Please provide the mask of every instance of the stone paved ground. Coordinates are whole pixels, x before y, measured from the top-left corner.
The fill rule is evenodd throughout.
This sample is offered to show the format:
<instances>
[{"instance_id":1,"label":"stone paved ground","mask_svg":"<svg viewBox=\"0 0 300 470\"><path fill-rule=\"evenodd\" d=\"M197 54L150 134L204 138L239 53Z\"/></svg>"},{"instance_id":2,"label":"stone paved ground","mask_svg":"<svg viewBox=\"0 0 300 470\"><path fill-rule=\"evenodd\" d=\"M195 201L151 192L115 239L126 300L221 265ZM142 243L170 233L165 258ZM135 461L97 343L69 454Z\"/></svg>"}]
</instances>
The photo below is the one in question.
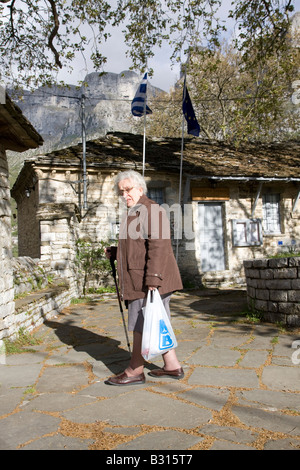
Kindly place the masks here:
<instances>
[{"instance_id":1,"label":"stone paved ground","mask_svg":"<svg viewBox=\"0 0 300 470\"><path fill-rule=\"evenodd\" d=\"M42 325L33 335L42 341L30 352L7 356L4 364L0 365L0 449L67 450L191 450L300 450L300 352L292 348L293 342L300 339L300 330L285 331L277 325L247 322L241 314L246 310L245 291L229 291L204 290L199 292L174 294L171 302L173 326L179 343L177 353L186 373L183 380L166 379L158 380L147 375L151 368L162 365L161 359L148 364L146 370L147 382L143 385L120 387L107 386L104 382L108 376L121 372L126 367L129 356L118 304L114 296L99 298L87 303L74 305L64 310L63 314Z\"/></svg>"}]
</instances>

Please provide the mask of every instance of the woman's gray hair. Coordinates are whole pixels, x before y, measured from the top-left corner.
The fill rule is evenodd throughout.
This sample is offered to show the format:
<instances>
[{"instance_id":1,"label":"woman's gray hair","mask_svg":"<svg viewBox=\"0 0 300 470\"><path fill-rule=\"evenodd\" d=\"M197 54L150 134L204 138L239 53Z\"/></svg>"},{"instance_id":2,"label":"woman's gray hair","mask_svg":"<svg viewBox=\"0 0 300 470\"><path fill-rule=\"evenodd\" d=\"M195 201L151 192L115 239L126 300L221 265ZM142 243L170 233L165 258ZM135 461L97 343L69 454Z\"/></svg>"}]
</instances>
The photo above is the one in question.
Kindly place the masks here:
<instances>
[{"instance_id":1,"label":"woman's gray hair","mask_svg":"<svg viewBox=\"0 0 300 470\"><path fill-rule=\"evenodd\" d=\"M127 170L129 171L120 172L115 178L114 185L114 189L117 194L118 194L119 189L118 184L122 181L126 179L129 179L133 185L133 186L138 188L142 188L144 194L148 193L147 192L147 186L144 177L139 173L133 170Z\"/></svg>"}]
</instances>

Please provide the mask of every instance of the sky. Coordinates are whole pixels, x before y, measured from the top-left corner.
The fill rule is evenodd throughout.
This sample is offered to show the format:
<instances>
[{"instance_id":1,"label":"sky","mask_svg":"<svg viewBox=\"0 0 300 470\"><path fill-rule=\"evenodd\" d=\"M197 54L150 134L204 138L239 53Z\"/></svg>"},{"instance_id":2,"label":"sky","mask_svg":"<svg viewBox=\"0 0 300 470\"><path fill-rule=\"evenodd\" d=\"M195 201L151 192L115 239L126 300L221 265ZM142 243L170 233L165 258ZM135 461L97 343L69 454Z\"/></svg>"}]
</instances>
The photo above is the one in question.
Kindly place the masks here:
<instances>
[{"instance_id":1,"label":"sky","mask_svg":"<svg viewBox=\"0 0 300 470\"><path fill-rule=\"evenodd\" d=\"M168 92L179 78L180 74L180 63L172 66L170 58L171 52L169 45L164 45L161 49L157 48L155 52L155 56L149 61L149 65L154 71L154 75L148 80L152 85ZM118 29L112 28L112 37L102 45L101 53L108 58L104 68L106 72L120 73L125 70L129 70L131 63L130 59L126 57L126 52L127 48L124 42L122 30L122 27ZM73 65L74 71L70 74L65 71L60 72L58 79L70 84L75 84L84 79L87 74L94 71L91 62L86 63L79 55ZM227 36L234 34L234 24L227 17L228 12L231 8L231 0L222 0L222 4L219 15L220 19L224 20L228 31ZM300 11L300 0L294 0L295 13Z\"/></svg>"}]
</instances>

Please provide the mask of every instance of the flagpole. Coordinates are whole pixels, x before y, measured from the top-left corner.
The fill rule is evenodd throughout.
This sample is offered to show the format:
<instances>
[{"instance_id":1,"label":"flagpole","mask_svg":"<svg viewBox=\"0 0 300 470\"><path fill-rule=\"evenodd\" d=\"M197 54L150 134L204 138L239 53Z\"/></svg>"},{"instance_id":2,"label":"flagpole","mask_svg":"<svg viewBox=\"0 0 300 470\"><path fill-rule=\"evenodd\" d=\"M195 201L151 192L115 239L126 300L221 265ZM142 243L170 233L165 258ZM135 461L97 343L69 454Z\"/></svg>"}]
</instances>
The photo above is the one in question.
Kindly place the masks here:
<instances>
[{"instance_id":1,"label":"flagpole","mask_svg":"<svg viewBox=\"0 0 300 470\"><path fill-rule=\"evenodd\" d=\"M144 129L143 146L143 176L144 178L145 168L145 162L146 144L146 101L145 99L144 106Z\"/></svg>"},{"instance_id":2,"label":"flagpole","mask_svg":"<svg viewBox=\"0 0 300 470\"><path fill-rule=\"evenodd\" d=\"M182 129L181 146L181 150L180 169L179 190L178 200L179 208L181 207L181 201L182 183L182 179L183 161L184 141L184 122L185 118L183 113L182 116ZM185 69L184 81L183 96L183 102L184 102L186 94L186 66ZM176 249L176 261L178 261L179 238L179 237L177 232Z\"/></svg>"},{"instance_id":3,"label":"flagpole","mask_svg":"<svg viewBox=\"0 0 300 470\"><path fill-rule=\"evenodd\" d=\"M144 127L143 148L143 177L145 172L145 166L146 144L146 115L152 113L151 109L147 105L147 72L146 72L142 81L140 84L131 104L131 111L134 116L140 117L144 116Z\"/></svg>"},{"instance_id":4,"label":"flagpole","mask_svg":"<svg viewBox=\"0 0 300 470\"><path fill-rule=\"evenodd\" d=\"M146 150L146 116L147 112L146 111L147 103L148 85L148 66L146 62L146 70L147 82L146 93L144 103L144 128L143 147L143 176L144 178L145 168Z\"/></svg>"}]
</instances>

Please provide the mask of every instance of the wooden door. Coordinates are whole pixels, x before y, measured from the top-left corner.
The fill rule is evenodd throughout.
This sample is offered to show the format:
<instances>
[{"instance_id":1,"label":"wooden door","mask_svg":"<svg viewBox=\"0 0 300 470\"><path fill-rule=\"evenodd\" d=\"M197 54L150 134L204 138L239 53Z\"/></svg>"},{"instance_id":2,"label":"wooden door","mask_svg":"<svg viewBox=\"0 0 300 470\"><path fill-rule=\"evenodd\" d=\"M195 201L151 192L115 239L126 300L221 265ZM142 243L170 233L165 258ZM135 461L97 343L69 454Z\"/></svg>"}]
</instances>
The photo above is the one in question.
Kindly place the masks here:
<instances>
[{"instance_id":1,"label":"wooden door","mask_svg":"<svg viewBox=\"0 0 300 470\"><path fill-rule=\"evenodd\" d=\"M202 272L213 271L220 271L225 269L224 237L223 228L222 207L222 203L199 203L198 207L199 229L200 246L201 266Z\"/></svg>"}]
</instances>

